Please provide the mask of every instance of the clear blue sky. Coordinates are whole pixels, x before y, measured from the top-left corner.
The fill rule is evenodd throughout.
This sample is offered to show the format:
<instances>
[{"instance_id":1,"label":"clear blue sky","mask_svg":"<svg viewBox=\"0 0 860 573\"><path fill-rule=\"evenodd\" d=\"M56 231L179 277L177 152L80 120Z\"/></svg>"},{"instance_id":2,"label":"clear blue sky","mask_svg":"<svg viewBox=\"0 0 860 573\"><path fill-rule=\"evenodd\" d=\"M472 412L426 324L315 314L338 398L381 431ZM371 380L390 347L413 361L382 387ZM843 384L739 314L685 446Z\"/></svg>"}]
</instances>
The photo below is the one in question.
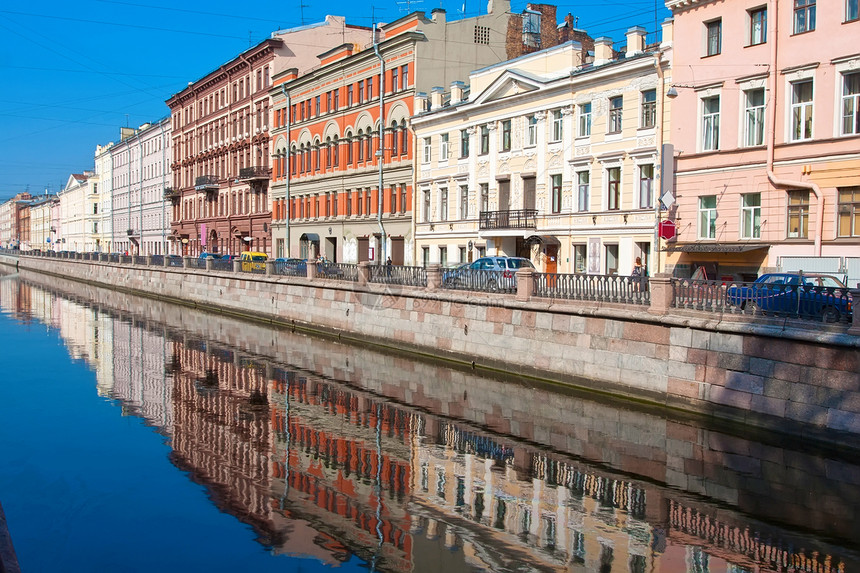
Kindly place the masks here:
<instances>
[{"instance_id":1,"label":"clear blue sky","mask_svg":"<svg viewBox=\"0 0 860 573\"><path fill-rule=\"evenodd\" d=\"M326 14L346 16L348 23L370 26L374 22L390 22L410 12L444 7L450 20L486 12L487 0L446 1L376 0L365 2L291 0L278 2L267 0L254 2L182 0L87 0L27 2L8 0L0 5L0 70L3 88L0 98L0 201L27 189L32 193L58 192L71 174L93 168L95 145L118 140L120 127L151 122L169 115L164 100L187 84L269 36L272 31L322 21ZM609 36L621 42L627 27L644 25L652 42L655 25L670 15L659 0L597 0L570 4L545 1L558 7L559 21L569 12L577 18L577 26L594 37ZM512 12L521 12L527 4L522 0L512 0Z\"/></svg>"}]
</instances>

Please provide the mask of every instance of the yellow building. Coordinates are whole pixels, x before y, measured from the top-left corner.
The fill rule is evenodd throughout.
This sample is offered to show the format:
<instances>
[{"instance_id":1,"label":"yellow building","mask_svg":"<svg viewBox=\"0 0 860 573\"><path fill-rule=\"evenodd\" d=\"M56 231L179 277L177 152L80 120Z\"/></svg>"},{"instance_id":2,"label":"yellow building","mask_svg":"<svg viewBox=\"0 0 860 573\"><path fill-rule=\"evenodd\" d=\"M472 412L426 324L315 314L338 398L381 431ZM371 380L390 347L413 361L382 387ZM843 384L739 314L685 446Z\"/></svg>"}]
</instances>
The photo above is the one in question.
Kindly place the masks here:
<instances>
[{"instance_id":1,"label":"yellow building","mask_svg":"<svg viewBox=\"0 0 860 573\"><path fill-rule=\"evenodd\" d=\"M468 86L455 81L446 95L440 87L417 102L412 122L416 137L415 229L417 262L447 265L473 260L482 255L529 256L539 270L550 272L629 275L638 256L648 267L654 248L662 138L664 129L664 81L669 65L664 49L646 45L645 30L637 26L628 32L626 52L615 51L610 38L596 38L592 58L574 41L470 73Z\"/></svg>"}]
</instances>

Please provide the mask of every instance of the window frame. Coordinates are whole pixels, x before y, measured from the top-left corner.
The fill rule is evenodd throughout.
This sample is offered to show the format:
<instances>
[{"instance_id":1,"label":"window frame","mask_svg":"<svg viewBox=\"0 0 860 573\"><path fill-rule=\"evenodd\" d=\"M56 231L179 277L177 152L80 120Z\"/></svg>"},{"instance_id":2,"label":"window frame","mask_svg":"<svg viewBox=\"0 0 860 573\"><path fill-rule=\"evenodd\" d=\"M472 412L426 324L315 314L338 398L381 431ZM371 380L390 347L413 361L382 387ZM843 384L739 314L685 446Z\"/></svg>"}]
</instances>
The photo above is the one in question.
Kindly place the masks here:
<instances>
[{"instance_id":1,"label":"window frame","mask_svg":"<svg viewBox=\"0 0 860 573\"><path fill-rule=\"evenodd\" d=\"M810 195L810 190L796 189L794 190L789 190L786 195L787 204L786 215L786 238L791 239L808 239L809 235ZM792 232L792 219L798 220L798 229Z\"/></svg>"},{"instance_id":2,"label":"window frame","mask_svg":"<svg viewBox=\"0 0 860 573\"><path fill-rule=\"evenodd\" d=\"M512 145L512 121L509 119L500 121L500 152L510 152Z\"/></svg>"},{"instance_id":3,"label":"window frame","mask_svg":"<svg viewBox=\"0 0 860 573\"><path fill-rule=\"evenodd\" d=\"M740 239L761 239L761 234L762 194L758 192L746 193L741 194L741 212L739 230ZM748 204L748 200L757 198L759 204Z\"/></svg>"},{"instance_id":4,"label":"window frame","mask_svg":"<svg viewBox=\"0 0 860 573\"><path fill-rule=\"evenodd\" d=\"M638 200L640 209L652 209L654 206L654 186L656 169L654 163L643 163L637 167L638 179Z\"/></svg>"},{"instance_id":5,"label":"window frame","mask_svg":"<svg viewBox=\"0 0 860 573\"><path fill-rule=\"evenodd\" d=\"M551 142L561 142L563 138L563 114L561 109L557 109L552 111L552 138Z\"/></svg>"},{"instance_id":6,"label":"window frame","mask_svg":"<svg viewBox=\"0 0 860 573\"><path fill-rule=\"evenodd\" d=\"M840 136L853 136L860 135L860 70L856 71L844 72L840 74L842 81L842 88L840 98L840 113L839 132ZM848 82L849 78L856 80L856 92L847 94ZM845 128L849 123L853 125L852 130L848 131Z\"/></svg>"},{"instance_id":7,"label":"window frame","mask_svg":"<svg viewBox=\"0 0 860 573\"><path fill-rule=\"evenodd\" d=\"M849 187L837 187L837 237L860 237L860 186L853 186ZM843 232L846 226L848 227L848 233Z\"/></svg>"},{"instance_id":8,"label":"window frame","mask_svg":"<svg viewBox=\"0 0 860 573\"><path fill-rule=\"evenodd\" d=\"M860 20L860 0L845 0L844 23L853 22Z\"/></svg>"},{"instance_id":9,"label":"window frame","mask_svg":"<svg viewBox=\"0 0 860 573\"><path fill-rule=\"evenodd\" d=\"M747 11L748 17L748 46L752 46L761 45L767 43L767 5L750 9Z\"/></svg>"},{"instance_id":10,"label":"window frame","mask_svg":"<svg viewBox=\"0 0 860 573\"><path fill-rule=\"evenodd\" d=\"M527 136L527 147L533 147L537 145L537 130L538 122L536 114L531 114L526 116Z\"/></svg>"},{"instance_id":11,"label":"window frame","mask_svg":"<svg viewBox=\"0 0 860 573\"><path fill-rule=\"evenodd\" d=\"M578 119L578 137L590 137L592 130L592 102L587 102L582 104L577 105Z\"/></svg>"},{"instance_id":12,"label":"window frame","mask_svg":"<svg viewBox=\"0 0 860 573\"><path fill-rule=\"evenodd\" d=\"M743 104L743 110L742 147L757 147L765 144L766 100L766 91L764 87L753 87L742 90ZM761 94L761 103L755 103L751 101L751 96Z\"/></svg>"},{"instance_id":13,"label":"window frame","mask_svg":"<svg viewBox=\"0 0 860 573\"><path fill-rule=\"evenodd\" d=\"M608 110L607 134L621 133L623 128L623 95L609 97L608 104Z\"/></svg>"},{"instance_id":14,"label":"window frame","mask_svg":"<svg viewBox=\"0 0 860 573\"><path fill-rule=\"evenodd\" d=\"M449 153L449 133L444 133L440 135L440 140L439 161L443 162L447 161Z\"/></svg>"},{"instance_id":15,"label":"window frame","mask_svg":"<svg viewBox=\"0 0 860 573\"><path fill-rule=\"evenodd\" d=\"M792 30L795 35L814 31L816 28L816 0L794 0L792 18Z\"/></svg>"},{"instance_id":16,"label":"window frame","mask_svg":"<svg viewBox=\"0 0 860 573\"><path fill-rule=\"evenodd\" d=\"M716 224L718 216L717 207L717 195L704 195L698 197L697 219L698 223L697 238L700 240L716 240ZM713 198L713 206L705 205L705 201Z\"/></svg>"},{"instance_id":17,"label":"window frame","mask_svg":"<svg viewBox=\"0 0 860 573\"><path fill-rule=\"evenodd\" d=\"M468 185L463 185L459 185L460 195L460 219L468 219Z\"/></svg>"},{"instance_id":18,"label":"window frame","mask_svg":"<svg viewBox=\"0 0 860 573\"><path fill-rule=\"evenodd\" d=\"M427 164L431 162L432 154L432 137L424 137L422 143L422 163Z\"/></svg>"},{"instance_id":19,"label":"window frame","mask_svg":"<svg viewBox=\"0 0 860 573\"><path fill-rule=\"evenodd\" d=\"M700 99L701 116L701 137L700 142L702 152L720 150L720 127L721 101L721 94L705 96ZM708 104L716 101L717 107L716 111L708 111Z\"/></svg>"},{"instance_id":20,"label":"window frame","mask_svg":"<svg viewBox=\"0 0 860 573\"><path fill-rule=\"evenodd\" d=\"M813 138L814 124L814 95L815 91L814 78L810 77L789 82L790 94L789 117L790 121L788 134L790 142L799 142L808 141ZM798 102L798 97L806 97L798 92L798 88L807 85L811 87L808 98Z\"/></svg>"},{"instance_id":21,"label":"window frame","mask_svg":"<svg viewBox=\"0 0 860 573\"><path fill-rule=\"evenodd\" d=\"M551 213L556 214L561 213L562 209L563 192L562 188L563 184L563 175L559 173L550 175L551 201Z\"/></svg>"},{"instance_id":22,"label":"window frame","mask_svg":"<svg viewBox=\"0 0 860 573\"><path fill-rule=\"evenodd\" d=\"M470 153L470 137L468 129L460 129L460 154L459 158L464 159L468 158Z\"/></svg>"},{"instance_id":23,"label":"window frame","mask_svg":"<svg viewBox=\"0 0 860 573\"><path fill-rule=\"evenodd\" d=\"M620 165L615 165L605 167L607 211L617 211L621 209L621 188L622 174Z\"/></svg>"},{"instance_id":24,"label":"window frame","mask_svg":"<svg viewBox=\"0 0 860 573\"><path fill-rule=\"evenodd\" d=\"M703 23L705 27L704 48L704 57L711 57L721 54L722 19L718 18Z\"/></svg>"},{"instance_id":25,"label":"window frame","mask_svg":"<svg viewBox=\"0 0 860 573\"><path fill-rule=\"evenodd\" d=\"M640 128L645 129L650 129L656 127L656 88L640 91L641 103Z\"/></svg>"},{"instance_id":26,"label":"window frame","mask_svg":"<svg viewBox=\"0 0 860 573\"><path fill-rule=\"evenodd\" d=\"M590 192L591 188L590 177L590 170L586 169L576 171L577 181L577 208L578 212L588 212L590 205Z\"/></svg>"},{"instance_id":27,"label":"window frame","mask_svg":"<svg viewBox=\"0 0 860 573\"><path fill-rule=\"evenodd\" d=\"M489 128L488 124L484 124L480 126L480 155L485 155L489 154L490 141Z\"/></svg>"}]
</instances>

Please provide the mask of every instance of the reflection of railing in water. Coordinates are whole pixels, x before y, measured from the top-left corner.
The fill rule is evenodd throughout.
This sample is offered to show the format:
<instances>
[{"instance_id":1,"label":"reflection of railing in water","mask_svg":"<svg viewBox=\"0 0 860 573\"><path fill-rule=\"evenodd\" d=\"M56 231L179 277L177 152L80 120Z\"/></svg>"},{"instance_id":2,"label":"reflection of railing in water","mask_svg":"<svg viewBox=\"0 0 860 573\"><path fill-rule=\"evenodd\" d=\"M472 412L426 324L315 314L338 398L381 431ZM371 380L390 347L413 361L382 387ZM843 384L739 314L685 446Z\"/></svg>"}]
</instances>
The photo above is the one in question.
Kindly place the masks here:
<instances>
[{"instance_id":1,"label":"reflection of railing in water","mask_svg":"<svg viewBox=\"0 0 860 573\"><path fill-rule=\"evenodd\" d=\"M557 485L565 487L575 493L589 497L598 501L603 505L609 506L627 511L633 516L641 519L645 519L646 501L645 490L635 486L630 482L583 472L579 469L566 463L551 459L536 452L533 457L532 476L546 481L548 485Z\"/></svg>"},{"instance_id":2,"label":"reflection of railing in water","mask_svg":"<svg viewBox=\"0 0 860 573\"><path fill-rule=\"evenodd\" d=\"M445 424L442 428L441 433L444 443L460 453L476 454L482 457L493 459L503 464L513 463L514 454L513 449L499 444L491 438L462 430L454 424Z\"/></svg>"},{"instance_id":3,"label":"reflection of railing in water","mask_svg":"<svg viewBox=\"0 0 860 573\"><path fill-rule=\"evenodd\" d=\"M718 547L734 554L723 556L728 561L736 561L741 556L774 571L791 571L815 573L842 573L845 568L838 557L814 553L810 556L803 552L801 547L794 551L792 542L762 536L746 527L740 527L724 523L712 516L706 515L697 510L683 505L674 500L669 500L669 521L671 530L695 537L708 544L708 552L713 554Z\"/></svg>"}]
</instances>

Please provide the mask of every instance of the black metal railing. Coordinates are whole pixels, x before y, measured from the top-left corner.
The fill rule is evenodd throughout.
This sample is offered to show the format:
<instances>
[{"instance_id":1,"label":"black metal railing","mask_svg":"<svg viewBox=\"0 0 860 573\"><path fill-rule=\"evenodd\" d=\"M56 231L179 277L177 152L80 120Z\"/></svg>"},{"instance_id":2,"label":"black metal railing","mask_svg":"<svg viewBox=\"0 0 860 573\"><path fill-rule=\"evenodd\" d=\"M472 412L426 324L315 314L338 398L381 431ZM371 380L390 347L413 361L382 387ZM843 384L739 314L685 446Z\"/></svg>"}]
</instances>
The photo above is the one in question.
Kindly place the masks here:
<instances>
[{"instance_id":1,"label":"black metal railing","mask_svg":"<svg viewBox=\"0 0 860 573\"><path fill-rule=\"evenodd\" d=\"M374 283L392 284L399 285L426 287L427 283L427 273L425 267L386 265L376 265L370 267L370 271L369 282Z\"/></svg>"},{"instance_id":2,"label":"black metal railing","mask_svg":"<svg viewBox=\"0 0 860 573\"><path fill-rule=\"evenodd\" d=\"M343 281L358 282L358 264L337 263L322 262L316 263L317 267L316 275L319 277Z\"/></svg>"},{"instance_id":3,"label":"black metal railing","mask_svg":"<svg viewBox=\"0 0 860 573\"><path fill-rule=\"evenodd\" d=\"M196 177L195 182L195 191L203 191L218 190L218 181L219 179L217 175L204 175Z\"/></svg>"},{"instance_id":4,"label":"black metal railing","mask_svg":"<svg viewBox=\"0 0 860 573\"><path fill-rule=\"evenodd\" d=\"M163 195L165 199L170 199L179 198L181 194L179 190L174 188L169 187L165 187L164 190L164 195Z\"/></svg>"},{"instance_id":5,"label":"black metal railing","mask_svg":"<svg viewBox=\"0 0 860 573\"><path fill-rule=\"evenodd\" d=\"M264 179L269 179L269 168L262 166L253 166L249 167L240 168L238 180L245 181Z\"/></svg>"},{"instance_id":6,"label":"black metal railing","mask_svg":"<svg viewBox=\"0 0 860 573\"><path fill-rule=\"evenodd\" d=\"M479 215L479 229L532 229L536 228L537 209L521 209L519 210L481 211Z\"/></svg>"},{"instance_id":7,"label":"black metal railing","mask_svg":"<svg viewBox=\"0 0 860 573\"><path fill-rule=\"evenodd\" d=\"M629 276L541 273L534 273L534 295L540 297L561 299L646 305L650 305L650 292L648 278L643 276L639 277Z\"/></svg>"},{"instance_id":8,"label":"black metal railing","mask_svg":"<svg viewBox=\"0 0 860 573\"><path fill-rule=\"evenodd\" d=\"M447 289L483 292L501 292L512 293L516 292L517 286L516 272L512 270L485 270L464 268L442 270L442 287Z\"/></svg>"}]
</instances>

